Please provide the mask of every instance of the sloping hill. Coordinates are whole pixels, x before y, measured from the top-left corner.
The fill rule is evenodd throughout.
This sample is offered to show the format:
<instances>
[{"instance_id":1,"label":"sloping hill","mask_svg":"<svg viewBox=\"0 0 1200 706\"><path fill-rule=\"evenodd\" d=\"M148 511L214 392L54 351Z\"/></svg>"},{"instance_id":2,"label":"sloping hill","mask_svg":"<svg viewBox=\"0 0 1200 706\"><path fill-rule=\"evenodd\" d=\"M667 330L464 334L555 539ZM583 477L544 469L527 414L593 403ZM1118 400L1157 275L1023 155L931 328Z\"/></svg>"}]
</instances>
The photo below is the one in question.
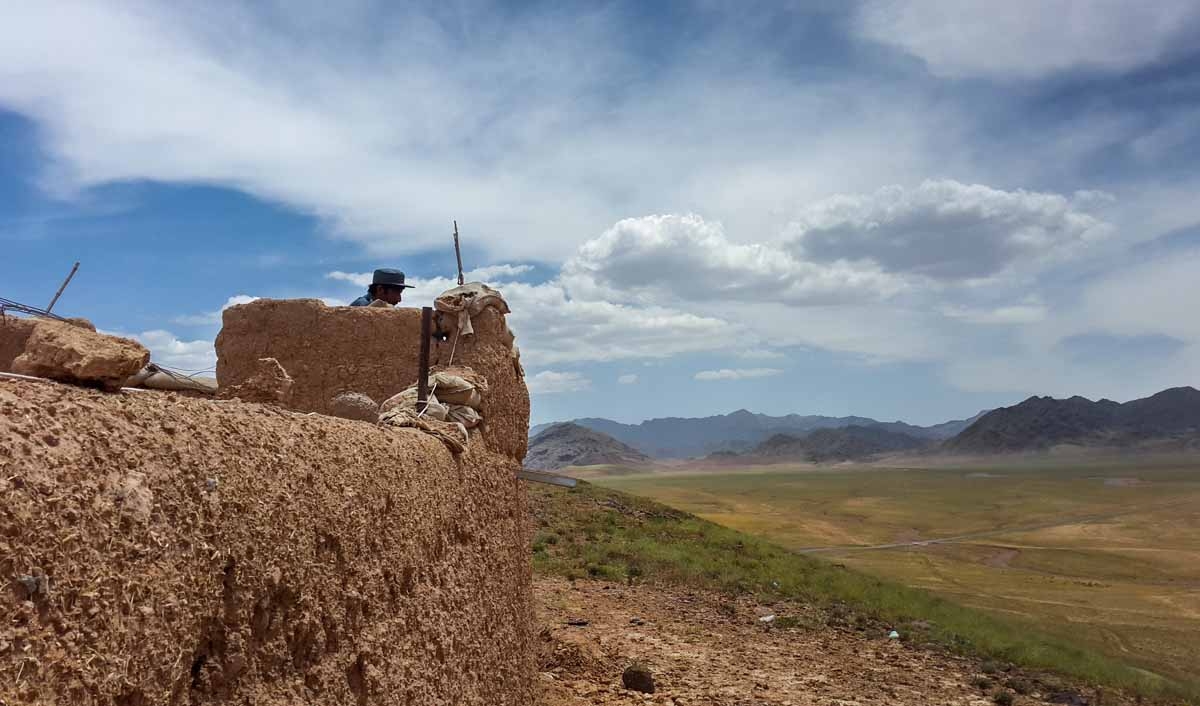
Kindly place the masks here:
<instances>
[{"instance_id":1,"label":"sloping hill","mask_svg":"<svg viewBox=\"0 0 1200 706\"><path fill-rule=\"evenodd\" d=\"M729 414L698 418L655 418L636 424L625 424L602 418L577 418L573 423L608 435L652 457L659 458L688 458L729 451L747 452L776 434L800 436L819 429L855 426L881 429L923 439L940 440L951 438L975 421L983 412L968 420L955 420L927 427L916 426L899 421L885 422L858 416L836 417L816 415L798 415L772 416L753 413L743 409ZM529 430L532 438L551 425L538 425Z\"/></svg>"},{"instance_id":2,"label":"sloping hill","mask_svg":"<svg viewBox=\"0 0 1200 706\"><path fill-rule=\"evenodd\" d=\"M555 591L547 602L553 610L569 609L553 622L558 626L581 617L591 621L586 630L553 631L552 638L567 633L578 638L613 626L622 634L653 635L650 666L666 672L668 688L678 688L680 674L694 668L683 662L673 662L659 627L696 615L698 592L714 592L723 597L725 617L738 616L737 602L757 601L777 616L768 629L757 611L747 610L742 618L754 632L787 631L787 643L763 651L793 655L786 665L764 670L775 675L770 688L782 687L789 670L804 669L794 657L798 642L829 635L839 646L849 639L843 631L851 630L871 636L867 654L879 661L887 631L896 627L907 650L927 649L946 658L945 668L962 664L962 658L946 655L950 651L992 661L983 671L997 672L999 663L1007 673L972 682L971 689L962 689L950 700L921 692L933 686L899 689L887 704L982 703L999 678L1020 678L1056 703L1100 703L1082 697L1084 685L1105 686L1104 704L1142 703L1142 695L1174 703L1200 694L1200 684L1170 682L1119 661L1082 649L1075 641L1053 637L1023 619L987 614L916 589L862 574L837 563L791 552L752 535L740 533L655 502L581 482L574 490L529 484L529 511L537 531L532 547L535 573L545 576L562 576L575 582L567 595ZM588 577L606 582L595 591L625 602L619 615L610 617L572 602L593 588ZM688 596L664 604L662 612L637 605L641 589L685 590ZM714 625L688 630L688 640L678 643L685 654L702 649L696 637L712 633ZM716 693L746 671L747 659L740 660L730 674L711 678ZM577 665L582 657L612 655L609 651L563 650L567 667ZM624 698L602 699L594 688L588 694L590 703L631 703ZM826 680L817 680L796 693L808 698ZM610 680L629 662L607 669L594 665ZM1018 698L1017 704L1046 703L1031 695ZM726 639L725 650L740 650L743 644ZM948 674L941 670L928 684L941 684ZM543 671L555 671L560 665L551 658ZM552 704L578 702L570 697ZM841 685L852 676L832 682ZM631 622L631 615L646 623Z\"/></svg>"},{"instance_id":3,"label":"sloping hill","mask_svg":"<svg viewBox=\"0 0 1200 706\"><path fill-rule=\"evenodd\" d=\"M944 444L950 451L970 453L996 453L1041 450L1060 444L1094 446L1133 447L1145 442L1169 439L1187 441L1200 436L1200 392L1190 386L1165 390L1150 397L1121 404L1107 399L1094 401L1078 396L1060 400L1049 397L1032 397L1015 406L993 410Z\"/></svg>"},{"instance_id":4,"label":"sloping hill","mask_svg":"<svg viewBox=\"0 0 1200 706\"><path fill-rule=\"evenodd\" d=\"M801 437L785 434L776 434L755 448L751 455L779 459L789 458L820 462L824 461L860 459L882 453L914 449L929 446L931 441L877 427L852 425L847 427L819 429Z\"/></svg>"},{"instance_id":5,"label":"sloping hill","mask_svg":"<svg viewBox=\"0 0 1200 706\"><path fill-rule=\"evenodd\" d=\"M651 461L647 456L607 435L573 423L558 423L545 428L531 440L524 464L527 468L539 470L552 470L570 466L582 466L604 464L637 464Z\"/></svg>"}]
</instances>

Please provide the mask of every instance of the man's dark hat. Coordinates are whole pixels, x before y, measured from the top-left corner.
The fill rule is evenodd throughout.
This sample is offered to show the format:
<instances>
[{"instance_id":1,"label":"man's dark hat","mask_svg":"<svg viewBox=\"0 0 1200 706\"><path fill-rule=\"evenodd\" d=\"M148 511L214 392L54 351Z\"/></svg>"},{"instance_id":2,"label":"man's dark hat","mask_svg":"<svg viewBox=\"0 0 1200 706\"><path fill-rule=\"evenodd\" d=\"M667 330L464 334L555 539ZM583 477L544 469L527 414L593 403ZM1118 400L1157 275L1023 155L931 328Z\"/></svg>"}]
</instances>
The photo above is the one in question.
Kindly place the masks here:
<instances>
[{"instance_id":1,"label":"man's dark hat","mask_svg":"<svg viewBox=\"0 0 1200 706\"><path fill-rule=\"evenodd\" d=\"M385 285L403 288L413 288L413 285L409 285L405 284L405 274L400 270L389 268L382 268L374 270L372 285Z\"/></svg>"}]
</instances>

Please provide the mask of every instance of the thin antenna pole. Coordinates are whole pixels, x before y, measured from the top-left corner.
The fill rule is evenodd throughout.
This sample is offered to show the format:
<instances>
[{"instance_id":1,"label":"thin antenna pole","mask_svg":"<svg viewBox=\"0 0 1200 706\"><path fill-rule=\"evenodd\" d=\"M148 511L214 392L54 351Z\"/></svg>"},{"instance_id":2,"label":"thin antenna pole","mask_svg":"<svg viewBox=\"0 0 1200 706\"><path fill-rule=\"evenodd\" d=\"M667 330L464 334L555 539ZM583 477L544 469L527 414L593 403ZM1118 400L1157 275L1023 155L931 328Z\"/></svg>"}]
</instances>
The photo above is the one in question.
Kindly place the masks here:
<instances>
[{"instance_id":1,"label":"thin antenna pole","mask_svg":"<svg viewBox=\"0 0 1200 706\"><path fill-rule=\"evenodd\" d=\"M458 272L457 282L460 287L464 284L464 277L458 229L456 220L454 220L454 235L453 233L455 250Z\"/></svg>"},{"instance_id":2,"label":"thin antenna pole","mask_svg":"<svg viewBox=\"0 0 1200 706\"><path fill-rule=\"evenodd\" d=\"M51 312L54 306L80 266L80 262L75 262L70 272L56 293L46 309L47 313Z\"/></svg>"}]
</instances>

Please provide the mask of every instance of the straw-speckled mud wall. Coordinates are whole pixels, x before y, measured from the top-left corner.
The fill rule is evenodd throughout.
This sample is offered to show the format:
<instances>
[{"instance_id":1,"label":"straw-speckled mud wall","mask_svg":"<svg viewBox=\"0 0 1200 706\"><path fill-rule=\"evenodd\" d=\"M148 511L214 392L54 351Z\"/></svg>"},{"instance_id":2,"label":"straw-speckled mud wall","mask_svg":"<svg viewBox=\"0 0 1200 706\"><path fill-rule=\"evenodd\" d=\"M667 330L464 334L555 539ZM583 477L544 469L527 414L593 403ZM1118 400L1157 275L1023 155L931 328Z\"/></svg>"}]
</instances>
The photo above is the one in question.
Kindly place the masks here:
<instances>
[{"instance_id":1,"label":"straw-speckled mud wall","mask_svg":"<svg viewBox=\"0 0 1200 706\"><path fill-rule=\"evenodd\" d=\"M255 361L267 357L275 358L295 381L289 406L296 410L328 413L331 400L341 392L361 392L380 402L416 382L420 334L420 310L416 308L329 307L317 299L261 300L227 309L223 315L223 327L216 341L218 357L217 376L220 387L230 387L242 382L253 373ZM484 396L482 435L489 448L519 461L525 455L529 417L529 400L520 365L513 353L513 337L506 325L504 315L490 308L473 317L474 335L432 344L431 360L434 365L454 364L471 367L487 379L490 393ZM439 317L439 326L452 332L453 317Z\"/></svg>"},{"instance_id":2,"label":"straw-speckled mud wall","mask_svg":"<svg viewBox=\"0 0 1200 706\"><path fill-rule=\"evenodd\" d=\"M0 372L7 372L11 370L12 363L23 352L25 344L32 332L35 320L11 315L0 316Z\"/></svg>"},{"instance_id":3,"label":"straw-speckled mud wall","mask_svg":"<svg viewBox=\"0 0 1200 706\"><path fill-rule=\"evenodd\" d=\"M424 433L232 401L194 400L163 393L111 394L58 384L0 381L0 692L0 703L117 704L476 704L524 706L532 702L531 598L524 501L513 458L476 442L459 458ZM305 385L319 377L318 357L336 363L338 351L370 349L378 337L349 326L343 348L308 343L290 359L272 350ZM381 363L405 365L412 336L398 340ZM387 312L368 312L356 323L394 321L397 332L410 330ZM342 380L361 380L355 356ZM524 386L503 398L522 400Z\"/></svg>"}]
</instances>

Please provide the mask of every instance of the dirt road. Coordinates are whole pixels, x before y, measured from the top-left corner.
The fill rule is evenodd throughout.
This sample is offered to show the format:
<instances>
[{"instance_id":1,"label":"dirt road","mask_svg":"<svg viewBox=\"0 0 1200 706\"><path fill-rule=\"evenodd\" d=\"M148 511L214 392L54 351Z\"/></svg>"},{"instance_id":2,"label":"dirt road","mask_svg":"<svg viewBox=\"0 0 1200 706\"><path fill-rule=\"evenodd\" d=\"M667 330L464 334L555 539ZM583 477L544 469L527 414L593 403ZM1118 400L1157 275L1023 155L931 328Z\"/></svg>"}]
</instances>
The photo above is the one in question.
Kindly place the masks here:
<instances>
[{"instance_id":1,"label":"dirt road","mask_svg":"<svg viewBox=\"0 0 1200 706\"><path fill-rule=\"evenodd\" d=\"M801 624L820 625L815 609L792 603L761 605L746 599L731 600L718 595L661 588L544 578L535 583L540 624L542 706L642 704L685 706L813 706L962 704L991 705L991 694L971 684L979 675L977 662L914 648L887 637L885 629L872 628L864 633L850 628L816 627L773 628L783 617L792 618ZM634 660L650 668L658 687L652 696L623 689L620 674ZM1016 704L1053 703L1039 695L1016 696ZM779 617L772 623L761 622L760 617L773 614ZM1005 681L1007 674L990 676L993 681ZM1109 695L1104 703L1121 703Z\"/></svg>"}]
</instances>

